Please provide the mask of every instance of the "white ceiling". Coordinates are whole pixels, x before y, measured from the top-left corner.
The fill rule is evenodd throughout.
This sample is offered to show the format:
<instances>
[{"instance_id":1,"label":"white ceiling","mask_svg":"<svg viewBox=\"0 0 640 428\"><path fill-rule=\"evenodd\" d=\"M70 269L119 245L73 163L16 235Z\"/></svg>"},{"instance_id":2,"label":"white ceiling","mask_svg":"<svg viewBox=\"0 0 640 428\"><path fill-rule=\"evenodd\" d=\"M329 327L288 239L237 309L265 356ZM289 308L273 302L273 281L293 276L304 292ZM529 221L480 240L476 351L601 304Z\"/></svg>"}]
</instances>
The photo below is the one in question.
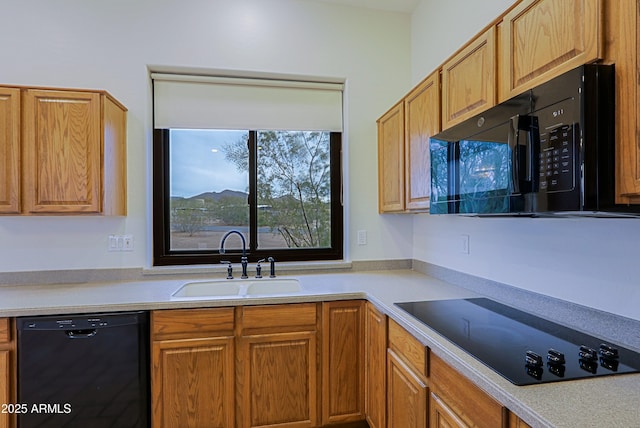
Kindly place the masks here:
<instances>
[{"instance_id":1,"label":"white ceiling","mask_svg":"<svg viewBox=\"0 0 640 428\"><path fill-rule=\"evenodd\" d=\"M421 0L318 0L321 1L335 3L351 6L360 7L393 11L411 13Z\"/></svg>"}]
</instances>

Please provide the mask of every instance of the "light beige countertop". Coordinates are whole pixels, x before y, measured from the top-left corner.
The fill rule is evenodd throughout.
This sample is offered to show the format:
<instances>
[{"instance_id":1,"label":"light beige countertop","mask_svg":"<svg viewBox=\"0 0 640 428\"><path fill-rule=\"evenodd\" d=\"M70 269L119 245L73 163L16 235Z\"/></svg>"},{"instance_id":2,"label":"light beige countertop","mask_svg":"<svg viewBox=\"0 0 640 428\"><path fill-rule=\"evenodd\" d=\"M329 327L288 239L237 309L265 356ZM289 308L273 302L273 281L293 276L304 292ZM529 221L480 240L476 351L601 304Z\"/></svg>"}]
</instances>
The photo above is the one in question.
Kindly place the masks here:
<instances>
[{"instance_id":1,"label":"light beige countertop","mask_svg":"<svg viewBox=\"0 0 640 428\"><path fill-rule=\"evenodd\" d=\"M367 299L407 329L436 354L533 427L640 427L640 374L634 374L525 386L514 385L432 330L395 306L394 302L477 297L477 292L407 269L384 271L310 274L278 277L299 279L302 291L290 294L246 297L230 296L207 299L177 300L170 296L186 282L199 282L207 279L152 278L148 280L74 284L0 286L0 317L13 317L38 315L207 307L356 299Z\"/></svg>"}]
</instances>

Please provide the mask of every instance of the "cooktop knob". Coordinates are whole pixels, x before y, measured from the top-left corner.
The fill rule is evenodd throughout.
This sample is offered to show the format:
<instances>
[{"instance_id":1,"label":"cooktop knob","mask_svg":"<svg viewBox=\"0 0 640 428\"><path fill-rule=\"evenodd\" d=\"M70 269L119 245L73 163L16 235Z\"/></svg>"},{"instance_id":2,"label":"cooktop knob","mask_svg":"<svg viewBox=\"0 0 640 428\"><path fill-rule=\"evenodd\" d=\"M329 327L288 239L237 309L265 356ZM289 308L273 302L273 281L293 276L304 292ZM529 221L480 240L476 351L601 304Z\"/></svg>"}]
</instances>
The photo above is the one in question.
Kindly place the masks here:
<instances>
[{"instance_id":1,"label":"cooktop knob","mask_svg":"<svg viewBox=\"0 0 640 428\"><path fill-rule=\"evenodd\" d=\"M543 360L541 356L534 352L530 350L526 352L525 361L527 366L539 367L543 365Z\"/></svg>"},{"instance_id":2,"label":"cooktop knob","mask_svg":"<svg viewBox=\"0 0 640 428\"><path fill-rule=\"evenodd\" d=\"M606 344L601 344L599 349L599 353L602 358L607 359L615 359L619 358L618 349L613 347Z\"/></svg>"},{"instance_id":3,"label":"cooktop knob","mask_svg":"<svg viewBox=\"0 0 640 428\"><path fill-rule=\"evenodd\" d=\"M580 359L588 361L597 361L598 357L596 350L585 345L581 345L579 351L579 355Z\"/></svg>"},{"instance_id":4,"label":"cooktop knob","mask_svg":"<svg viewBox=\"0 0 640 428\"><path fill-rule=\"evenodd\" d=\"M548 363L554 365L560 365L565 364L565 357L563 353L552 348L551 347L548 351L547 358Z\"/></svg>"}]
</instances>

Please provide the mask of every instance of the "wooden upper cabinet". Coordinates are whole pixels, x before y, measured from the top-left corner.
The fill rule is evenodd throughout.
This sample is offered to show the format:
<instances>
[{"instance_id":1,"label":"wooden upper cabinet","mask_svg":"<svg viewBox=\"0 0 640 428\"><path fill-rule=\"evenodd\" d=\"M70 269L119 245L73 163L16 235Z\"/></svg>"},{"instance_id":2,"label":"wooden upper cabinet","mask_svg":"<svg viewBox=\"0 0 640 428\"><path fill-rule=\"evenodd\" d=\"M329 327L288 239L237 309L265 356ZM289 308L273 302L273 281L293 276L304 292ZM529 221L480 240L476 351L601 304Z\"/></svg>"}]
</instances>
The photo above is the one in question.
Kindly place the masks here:
<instances>
[{"instance_id":1,"label":"wooden upper cabinet","mask_svg":"<svg viewBox=\"0 0 640 428\"><path fill-rule=\"evenodd\" d=\"M126 215L126 200L124 171L126 162L124 140L126 121L124 109L104 93L95 92L40 89L27 89L24 93L24 135L23 148L24 212L33 214L98 213L114 215Z\"/></svg>"},{"instance_id":2,"label":"wooden upper cabinet","mask_svg":"<svg viewBox=\"0 0 640 428\"><path fill-rule=\"evenodd\" d=\"M16 88L0 87L0 213L11 214L16 214L20 212L20 115L20 89Z\"/></svg>"},{"instance_id":3,"label":"wooden upper cabinet","mask_svg":"<svg viewBox=\"0 0 640 428\"><path fill-rule=\"evenodd\" d=\"M406 210L413 210L428 211L430 204L430 137L440 132L440 72L434 72L413 89L404 99L405 125L405 200Z\"/></svg>"},{"instance_id":4,"label":"wooden upper cabinet","mask_svg":"<svg viewBox=\"0 0 640 428\"><path fill-rule=\"evenodd\" d=\"M479 113L496 104L497 95L496 82L496 26L491 26L483 33L477 37L453 57L443 64L442 69L442 128L445 129Z\"/></svg>"},{"instance_id":5,"label":"wooden upper cabinet","mask_svg":"<svg viewBox=\"0 0 640 428\"><path fill-rule=\"evenodd\" d=\"M403 211L405 207L404 192L404 103L399 102L382 116L378 121L378 185L379 213Z\"/></svg>"},{"instance_id":6,"label":"wooden upper cabinet","mask_svg":"<svg viewBox=\"0 0 640 428\"><path fill-rule=\"evenodd\" d=\"M640 3L633 1L607 1L605 5L605 61L615 64L616 91L615 95L616 111L615 125L616 133L616 166L617 180L616 184L617 194L616 203L625 204L640 204L640 82L638 74L640 66Z\"/></svg>"},{"instance_id":7,"label":"wooden upper cabinet","mask_svg":"<svg viewBox=\"0 0 640 428\"><path fill-rule=\"evenodd\" d=\"M504 16L501 32L501 50L500 101L505 100L575 67L602 58L603 22L603 0L524 0Z\"/></svg>"}]
</instances>

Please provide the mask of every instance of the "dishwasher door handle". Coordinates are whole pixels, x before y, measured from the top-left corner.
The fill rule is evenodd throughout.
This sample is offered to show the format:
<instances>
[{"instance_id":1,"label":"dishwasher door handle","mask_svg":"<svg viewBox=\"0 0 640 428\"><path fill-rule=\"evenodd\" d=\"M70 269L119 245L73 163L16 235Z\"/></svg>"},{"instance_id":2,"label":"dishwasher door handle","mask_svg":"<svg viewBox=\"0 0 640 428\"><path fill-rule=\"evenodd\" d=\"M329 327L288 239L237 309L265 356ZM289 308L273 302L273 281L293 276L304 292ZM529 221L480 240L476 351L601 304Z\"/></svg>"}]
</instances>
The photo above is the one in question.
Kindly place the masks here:
<instances>
[{"instance_id":1,"label":"dishwasher door handle","mask_svg":"<svg viewBox=\"0 0 640 428\"><path fill-rule=\"evenodd\" d=\"M90 338L96 335L98 330L94 329L84 329L82 330L66 330L65 332L67 336L71 339L85 339Z\"/></svg>"}]
</instances>

